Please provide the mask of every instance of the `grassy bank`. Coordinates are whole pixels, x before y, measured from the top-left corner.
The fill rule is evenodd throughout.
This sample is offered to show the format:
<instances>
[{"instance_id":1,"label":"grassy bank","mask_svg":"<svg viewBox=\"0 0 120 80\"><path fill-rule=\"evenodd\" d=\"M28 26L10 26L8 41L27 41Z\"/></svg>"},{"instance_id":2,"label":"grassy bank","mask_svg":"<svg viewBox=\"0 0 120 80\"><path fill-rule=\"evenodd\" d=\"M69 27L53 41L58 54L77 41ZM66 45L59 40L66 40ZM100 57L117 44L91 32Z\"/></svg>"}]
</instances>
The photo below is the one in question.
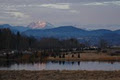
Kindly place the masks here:
<instances>
[{"instance_id":1,"label":"grassy bank","mask_svg":"<svg viewBox=\"0 0 120 80\"><path fill-rule=\"evenodd\" d=\"M13 59L8 59L10 61L24 62L28 62L43 61L118 61L119 63L120 59L120 56L111 56L107 54L103 53L98 54L94 53L81 53L79 58L78 59L78 54L69 54L65 55L64 59L63 57L56 56L56 57L47 56L49 57L44 58L36 57L38 58L32 57L31 59L30 55L27 55L26 57L26 55L21 58ZM8 60L4 58L2 58L4 59L0 58L0 61L6 61Z\"/></svg>"},{"instance_id":2,"label":"grassy bank","mask_svg":"<svg viewBox=\"0 0 120 80\"><path fill-rule=\"evenodd\" d=\"M57 58L52 57L48 57L47 60L61 61L120 61L120 56L112 56L102 53L98 54L94 53L82 53L81 52L80 57L79 59L77 54L73 54L65 55L65 58L60 57L62 58L56 57ZM74 57L71 56L74 55Z\"/></svg>"},{"instance_id":3,"label":"grassy bank","mask_svg":"<svg viewBox=\"0 0 120 80\"><path fill-rule=\"evenodd\" d=\"M0 71L0 80L120 80L120 71L64 71L66 70L62 71L58 71L52 70L54 71Z\"/></svg>"}]
</instances>

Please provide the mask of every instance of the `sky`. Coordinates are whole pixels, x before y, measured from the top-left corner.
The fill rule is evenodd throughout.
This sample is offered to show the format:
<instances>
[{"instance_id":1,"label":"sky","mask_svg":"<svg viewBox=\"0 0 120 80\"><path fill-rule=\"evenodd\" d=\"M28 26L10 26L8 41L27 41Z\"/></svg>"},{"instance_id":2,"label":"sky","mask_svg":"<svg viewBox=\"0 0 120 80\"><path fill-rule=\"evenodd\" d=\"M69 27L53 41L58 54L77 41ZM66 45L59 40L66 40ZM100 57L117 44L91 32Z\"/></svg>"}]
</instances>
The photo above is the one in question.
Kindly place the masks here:
<instances>
[{"instance_id":1,"label":"sky","mask_svg":"<svg viewBox=\"0 0 120 80\"><path fill-rule=\"evenodd\" d=\"M39 21L45 21L50 23L56 26L60 26L69 25L76 26L80 28L89 29L109 29L113 30L120 29L120 0L0 0L0 24L7 24L23 26L27 26L29 23Z\"/></svg>"}]
</instances>

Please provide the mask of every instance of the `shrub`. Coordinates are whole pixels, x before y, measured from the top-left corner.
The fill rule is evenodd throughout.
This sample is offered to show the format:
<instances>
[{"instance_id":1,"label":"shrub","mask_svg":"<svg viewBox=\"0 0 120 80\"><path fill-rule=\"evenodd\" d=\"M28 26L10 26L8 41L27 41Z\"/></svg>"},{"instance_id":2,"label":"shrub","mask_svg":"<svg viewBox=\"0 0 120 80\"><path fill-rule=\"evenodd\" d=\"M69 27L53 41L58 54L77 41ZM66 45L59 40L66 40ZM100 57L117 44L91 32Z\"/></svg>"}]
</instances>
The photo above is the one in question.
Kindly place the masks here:
<instances>
[{"instance_id":1,"label":"shrub","mask_svg":"<svg viewBox=\"0 0 120 80\"><path fill-rule=\"evenodd\" d=\"M74 56L74 54L72 54L72 59Z\"/></svg>"},{"instance_id":2,"label":"shrub","mask_svg":"<svg viewBox=\"0 0 120 80\"><path fill-rule=\"evenodd\" d=\"M65 58L65 54L63 54L62 58Z\"/></svg>"},{"instance_id":3,"label":"shrub","mask_svg":"<svg viewBox=\"0 0 120 80\"><path fill-rule=\"evenodd\" d=\"M61 55L59 55L59 58L61 58Z\"/></svg>"},{"instance_id":4,"label":"shrub","mask_svg":"<svg viewBox=\"0 0 120 80\"><path fill-rule=\"evenodd\" d=\"M78 54L78 58L80 58L80 54Z\"/></svg>"}]
</instances>

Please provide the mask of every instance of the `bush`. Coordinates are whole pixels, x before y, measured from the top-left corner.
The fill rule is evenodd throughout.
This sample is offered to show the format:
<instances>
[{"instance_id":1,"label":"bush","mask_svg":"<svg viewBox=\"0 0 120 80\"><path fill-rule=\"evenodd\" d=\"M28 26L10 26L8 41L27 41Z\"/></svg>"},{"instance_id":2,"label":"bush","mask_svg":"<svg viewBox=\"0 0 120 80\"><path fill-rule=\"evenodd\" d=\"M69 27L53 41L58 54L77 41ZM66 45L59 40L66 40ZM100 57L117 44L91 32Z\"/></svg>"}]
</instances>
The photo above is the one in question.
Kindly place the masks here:
<instances>
[{"instance_id":1,"label":"bush","mask_svg":"<svg viewBox=\"0 0 120 80\"><path fill-rule=\"evenodd\" d=\"M80 58L80 54L78 54L78 58Z\"/></svg>"},{"instance_id":2,"label":"bush","mask_svg":"<svg viewBox=\"0 0 120 80\"><path fill-rule=\"evenodd\" d=\"M72 59L74 56L74 54L72 54Z\"/></svg>"},{"instance_id":3,"label":"bush","mask_svg":"<svg viewBox=\"0 0 120 80\"><path fill-rule=\"evenodd\" d=\"M62 58L65 58L65 54L63 54Z\"/></svg>"},{"instance_id":4,"label":"bush","mask_svg":"<svg viewBox=\"0 0 120 80\"><path fill-rule=\"evenodd\" d=\"M54 58L56 58L56 55L54 53Z\"/></svg>"},{"instance_id":5,"label":"bush","mask_svg":"<svg viewBox=\"0 0 120 80\"><path fill-rule=\"evenodd\" d=\"M59 58L61 58L61 55L59 55Z\"/></svg>"},{"instance_id":6,"label":"bush","mask_svg":"<svg viewBox=\"0 0 120 80\"><path fill-rule=\"evenodd\" d=\"M107 50L102 50L103 53L107 53Z\"/></svg>"}]
</instances>

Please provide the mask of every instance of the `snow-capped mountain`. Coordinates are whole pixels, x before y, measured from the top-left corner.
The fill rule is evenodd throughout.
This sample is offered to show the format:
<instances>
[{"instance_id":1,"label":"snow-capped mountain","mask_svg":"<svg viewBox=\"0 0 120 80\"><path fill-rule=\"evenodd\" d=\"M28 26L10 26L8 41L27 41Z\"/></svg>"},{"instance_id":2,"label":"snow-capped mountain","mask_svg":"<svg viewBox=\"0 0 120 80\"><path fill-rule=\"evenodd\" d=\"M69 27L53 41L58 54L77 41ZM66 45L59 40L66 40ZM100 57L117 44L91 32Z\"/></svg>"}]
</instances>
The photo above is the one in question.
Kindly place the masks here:
<instances>
[{"instance_id":1,"label":"snow-capped mountain","mask_svg":"<svg viewBox=\"0 0 120 80\"><path fill-rule=\"evenodd\" d=\"M39 22L34 22L30 23L27 27L34 29L48 29L53 28L55 27L51 24L47 22L43 21L37 21Z\"/></svg>"}]
</instances>

